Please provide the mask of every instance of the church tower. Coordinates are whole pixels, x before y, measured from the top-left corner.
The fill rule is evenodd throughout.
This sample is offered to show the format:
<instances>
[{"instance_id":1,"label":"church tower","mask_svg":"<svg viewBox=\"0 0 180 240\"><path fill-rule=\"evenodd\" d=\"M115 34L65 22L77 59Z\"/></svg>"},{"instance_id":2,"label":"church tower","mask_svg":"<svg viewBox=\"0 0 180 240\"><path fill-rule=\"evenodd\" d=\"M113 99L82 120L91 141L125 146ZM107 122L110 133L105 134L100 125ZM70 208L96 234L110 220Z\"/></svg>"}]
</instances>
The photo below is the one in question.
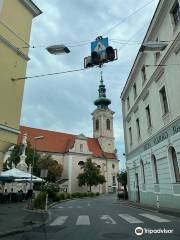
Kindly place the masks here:
<instances>
[{"instance_id":1,"label":"church tower","mask_svg":"<svg viewBox=\"0 0 180 240\"><path fill-rule=\"evenodd\" d=\"M101 78L98 93L99 91L99 97L94 102L94 103L97 107L92 114L93 118L93 137L97 139L98 139L100 145L103 151L106 152L110 153L114 153L115 149L114 148L114 143L113 124L113 116L114 112L110 109L108 107L111 103L111 99L106 98L106 90L105 86L103 82L102 74L101 73Z\"/></svg>"}]
</instances>

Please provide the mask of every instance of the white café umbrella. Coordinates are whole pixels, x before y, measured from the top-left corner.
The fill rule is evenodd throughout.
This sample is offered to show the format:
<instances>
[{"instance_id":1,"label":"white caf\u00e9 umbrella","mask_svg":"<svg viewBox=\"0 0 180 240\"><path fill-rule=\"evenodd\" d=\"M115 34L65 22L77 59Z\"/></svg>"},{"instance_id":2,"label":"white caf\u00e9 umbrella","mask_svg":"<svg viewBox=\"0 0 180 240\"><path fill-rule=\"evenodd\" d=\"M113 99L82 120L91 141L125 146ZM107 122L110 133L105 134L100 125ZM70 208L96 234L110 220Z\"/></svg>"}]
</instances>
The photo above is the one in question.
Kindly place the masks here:
<instances>
[{"instance_id":1,"label":"white caf\u00e9 umbrella","mask_svg":"<svg viewBox=\"0 0 180 240\"><path fill-rule=\"evenodd\" d=\"M1 176L6 176L6 177L10 176L13 177L15 182L27 182L31 181L31 174L15 168L5 171L1 172ZM41 182L44 180L41 178L37 177L33 175L32 176L32 182Z\"/></svg>"}]
</instances>

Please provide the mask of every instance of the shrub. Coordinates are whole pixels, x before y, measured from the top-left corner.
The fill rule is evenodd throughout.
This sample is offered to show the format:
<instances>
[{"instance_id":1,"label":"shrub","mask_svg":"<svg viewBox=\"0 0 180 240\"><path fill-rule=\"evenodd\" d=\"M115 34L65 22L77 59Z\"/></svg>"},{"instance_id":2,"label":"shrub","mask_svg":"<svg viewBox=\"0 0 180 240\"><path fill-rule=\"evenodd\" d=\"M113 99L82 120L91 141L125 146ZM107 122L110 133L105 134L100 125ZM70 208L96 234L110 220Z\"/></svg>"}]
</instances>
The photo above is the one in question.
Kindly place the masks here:
<instances>
[{"instance_id":1,"label":"shrub","mask_svg":"<svg viewBox=\"0 0 180 240\"><path fill-rule=\"evenodd\" d=\"M64 193L63 192L59 192L61 193L58 193L59 198L59 202L61 200L65 200L65 196L66 197Z\"/></svg>"},{"instance_id":2,"label":"shrub","mask_svg":"<svg viewBox=\"0 0 180 240\"><path fill-rule=\"evenodd\" d=\"M95 193L94 192L90 192L89 195L90 197L94 197L95 195Z\"/></svg>"},{"instance_id":3,"label":"shrub","mask_svg":"<svg viewBox=\"0 0 180 240\"><path fill-rule=\"evenodd\" d=\"M95 195L98 196L101 194L98 192L97 191Z\"/></svg>"},{"instance_id":4,"label":"shrub","mask_svg":"<svg viewBox=\"0 0 180 240\"><path fill-rule=\"evenodd\" d=\"M46 195L48 193L44 192L40 192L37 196L33 202L33 204L34 208L39 209L45 209Z\"/></svg>"},{"instance_id":5,"label":"shrub","mask_svg":"<svg viewBox=\"0 0 180 240\"><path fill-rule=\"evenodd\" d=\"M76 198L76 193L73 193L71 194L72 198Z\"/></svg>"},{"instance_id":6,"label":"shrub","mask_svg":"<svg viewBox=\"0 0 180 240\"><path fill-rule=\"evenodd\" d=\"M82 193L83 195L83 197L87 197L89 195L86 193Z\"/></svg>"},{"instance_id":7,"label":"shrub","mask_svg":"<svg viewBox=\"0 0 180 240\"><path fill-rule=\"evenodd\" d=\"M59 192L59 185L54 183L49 183L45 184L43 187L42 185L42 190L43 192L47 192L48 194L49 199L52 199L50 200L55 201L56 199L56 193Z\"/></svg>"},{"instance_id":8,"label":"shrub","mask_svg":"<svg viewBox=\"0 0 180 240\"><path fill-rule=\"evenodd\" d=\"M66 193L67 197L67 199L71 199L71 194L70 193Z\"/></svg>"}]
</instances>

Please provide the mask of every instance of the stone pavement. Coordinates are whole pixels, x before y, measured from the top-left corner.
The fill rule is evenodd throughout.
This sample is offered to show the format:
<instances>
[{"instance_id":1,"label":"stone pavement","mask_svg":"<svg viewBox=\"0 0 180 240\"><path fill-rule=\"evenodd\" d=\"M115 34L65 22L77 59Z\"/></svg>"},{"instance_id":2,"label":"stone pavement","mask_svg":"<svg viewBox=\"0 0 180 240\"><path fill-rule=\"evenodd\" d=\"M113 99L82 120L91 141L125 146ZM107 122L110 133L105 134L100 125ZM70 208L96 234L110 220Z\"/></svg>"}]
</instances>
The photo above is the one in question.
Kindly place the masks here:
<instances>
[{"instance_id":1,"label":"stone pavement","mask_svg":"<svg viewBox=\"0 0 180 240\"><path fill-rule=\"evenodd\" d=\"M43 211L36 211L26 210L27 202L22 202L18 203L14 203L0 204L0 223L1 221L0 228L0 238L8 235L12 235L17 233L24 232L30 230L34 227L44 224L48 221L48 213Z\"/></svg>"}]
</instances>

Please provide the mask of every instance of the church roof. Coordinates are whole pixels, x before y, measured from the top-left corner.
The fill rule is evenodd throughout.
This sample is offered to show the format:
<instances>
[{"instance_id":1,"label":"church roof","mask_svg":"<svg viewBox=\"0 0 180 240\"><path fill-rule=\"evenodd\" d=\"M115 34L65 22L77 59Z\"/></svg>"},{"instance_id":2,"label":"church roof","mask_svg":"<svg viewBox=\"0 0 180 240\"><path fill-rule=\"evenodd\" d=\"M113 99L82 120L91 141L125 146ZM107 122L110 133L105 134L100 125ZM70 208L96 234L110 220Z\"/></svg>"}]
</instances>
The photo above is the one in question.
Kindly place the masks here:
<instances>
[{"instance_id":1,"label":"church roof","mask_svg":"<svg viewBox=\"0 0 180 240\"><path fill-rule=\"evenodd\" d=\"M39 151L53 153L65 153L69 152L69 150L73 148L75 141L75 140L78 136L71 134L52 131L34 128L27 127L23 126L20 126L20 130L21 134L18 137L17 144L18 142L18 144L22 142L23 134L27 133L27 141L29 141L32 147L33 145L34 147L34 142L33 138L39 136L44 136L44 138L39 140L36 140L36 149ZM93 138L87 138L87 142L89 150L93 155L95 157L112 159L116 159L115 155L116 154L103 152L99 143L97 139Z\"/></svg>"}]
</instances>

